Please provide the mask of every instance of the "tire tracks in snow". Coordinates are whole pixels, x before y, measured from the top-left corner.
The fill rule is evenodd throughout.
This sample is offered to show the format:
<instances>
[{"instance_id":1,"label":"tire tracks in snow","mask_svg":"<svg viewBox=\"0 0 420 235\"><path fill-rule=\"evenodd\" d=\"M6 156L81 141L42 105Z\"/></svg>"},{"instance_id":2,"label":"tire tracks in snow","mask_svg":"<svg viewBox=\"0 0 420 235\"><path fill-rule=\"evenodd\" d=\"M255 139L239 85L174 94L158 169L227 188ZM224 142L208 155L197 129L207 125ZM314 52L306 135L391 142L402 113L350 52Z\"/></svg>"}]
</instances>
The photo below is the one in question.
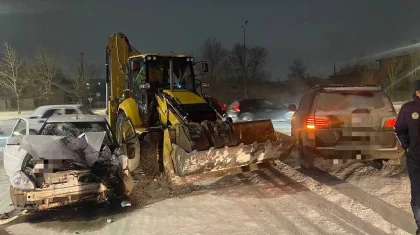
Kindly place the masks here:
<instances>
[{"instance_id":1,"label":"tire tracks in snow","mask_svg":"<svg viewBox=\"0 0 420 235\"><path fill-rule=\"evenodd\" d=\"M341 208L336 209L334 205L333 205L328 201L314 193L310 192L310 189L299 183L287 177L279 172L273 168L268 168L269 172L275 177L273 177L268 174L264 172L258 172L261 178L272 184L273 186L282 190L289 194L294 194L300 191L307 191L307 193L302 193L302 197L299 197L299 204L303 201L305 205L309 205L314 208L316 208L319 215L327 219L331 223L336 224L339 228L345 230L345 234L366 234L357 229L357 227L353 224L348 222L347 218L355 216L349 212ZM370 227L367 234L386 234L377 229ZM310 222L310 218L307 218L308 222ZM284 182L281 185L279 181ZM301 215L305 218L304 214ZM355 217L351 220L354 221ZM316 217L311 219L317 219ZM335 234L334 232L329 234Z\"/></svg>"},{"instance_id":2,"label":"tire tracks in snow","mask_svg":"<svg viewBox=\"0 0 420 235\"><path fill-rule=\"evenodd\" d=\"M243 174L240 174L236 176L245 183L245 185L249 187L261 200L256 203L252 203L253 206L260 209L263 212L268 212L276 221L279 225L283 225L278 229L285 229L288 234L311 234L309 229L308 231L305 227L298 227L294 221L290 220L290 218L282 212L275 209L264 199L264 193L253 183L251 179ZM275 230L278 235L280 231ZM266 220L269 220L268 216L266 216ZM283 232L279 234L284 234Z\"/></svg>"},{"instance_id":3,"label":"tire tracks in snow","mask_svg":"<svg viewBox=\"0 0 420 235\"><path fill-rule=\"evenodd\" d=\"M406 231L412 231L416 229L415 225L413 220L402 220L401 217L408 218L414 217L409 213L388 203L377 196L370 194L366 192L362 189L346 181L336 177L328 173L318 169L314 169L310 171L303 169L299 169L298 171L303 174L315 180L320 183L330 187L335 186L334 189L339 192L371 209L381 216L385 220L390 223Z\"/></svg>"},{"instance_id":4,"label":"tire tracks in snow","mask_svg":"<svg viewBox=\"0 0 420 235\"><path fill-rule=\"evenodd\" d=\"M282 177L289 178L293 182L301 184L316 195L313 199L319 201L314 203L322 202L320 205L329 211L341 217L345 220L350 220L353 225L371 234L410 234L410 232L415 231L415 228L401 228L385 220L382 215L378 213L374 210L364 205L364 201L369 197L374 197L376 196L364 193L364 196L362 196L355 198L350 197L342 191L338 191L336 186L331 183L327 185L316 180L310 176L306 175L284 163L280 162L276 162L278 167L273 171L279 172L276 174Z\"/></svg>"}]
</instances>

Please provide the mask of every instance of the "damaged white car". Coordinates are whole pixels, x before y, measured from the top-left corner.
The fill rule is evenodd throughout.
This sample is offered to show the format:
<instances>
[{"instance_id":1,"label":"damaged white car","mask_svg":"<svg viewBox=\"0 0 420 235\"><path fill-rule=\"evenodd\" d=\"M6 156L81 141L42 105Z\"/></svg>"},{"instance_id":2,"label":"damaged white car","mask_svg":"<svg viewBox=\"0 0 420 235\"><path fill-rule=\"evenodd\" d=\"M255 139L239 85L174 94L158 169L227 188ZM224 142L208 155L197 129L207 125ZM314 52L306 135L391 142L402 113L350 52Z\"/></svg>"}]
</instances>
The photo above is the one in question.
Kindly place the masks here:
<instances>
[{"instance_id":1,"label":"damaged white car","mask_svg":"<svg viewBox=\"0 0 420 235\"><path fill-rule=\"evenodd\" d=\"M30 135L28 120L24 119L19 120L7 142L4 152L4 167L7 174L10 178L10 193L13 204L17 207L28 207L40 210L52 208L83 201L105 201L112 197L123 197L130 194L134 184L130 173L137 168L139 161L139 142L131 122L127 119L124 123L124 128L133 131L123 139L117 142L106 120L99 116L56 116L47 120L37 135Z\"/></svg>"}]
</instances>

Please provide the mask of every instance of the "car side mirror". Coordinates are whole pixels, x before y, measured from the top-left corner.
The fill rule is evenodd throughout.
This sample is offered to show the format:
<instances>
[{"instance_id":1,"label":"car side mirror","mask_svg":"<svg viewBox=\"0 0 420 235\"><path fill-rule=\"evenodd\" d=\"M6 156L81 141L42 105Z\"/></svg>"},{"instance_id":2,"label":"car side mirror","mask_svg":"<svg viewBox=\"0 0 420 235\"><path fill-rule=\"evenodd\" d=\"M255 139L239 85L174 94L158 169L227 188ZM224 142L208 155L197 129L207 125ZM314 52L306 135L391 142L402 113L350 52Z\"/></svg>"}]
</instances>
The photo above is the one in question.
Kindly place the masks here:
<instances>
[{"instance_id":1,"label":"car side mirror","mask_svg":"<svg viewBox=\"0 0 420 235\"><path fill-rule=\"evenodd\" d=\"M295 104L292 104L288 106L288 110L291 111L295 111L293 112L297 111L297 108Z\"/></svg>"},{"instance_id":2,"label":"car side mirror","mask_svg":"<svg viewBox=\"0 0 420 235\"><path fill-rule=\"evenodd\" d=\"M203 88L207 88L211 85L209 83L203 82L202 85Z\"/></svg>"},{"instance_id":3,"label":"car side mirror","mask_svg":"<svg viewBox=\"0 0 420 235\"><path fill-rule=\"evenodd\" d=\"M203 73L207 73L208 71L208 63L206 62L204 62L201 64L202 70Z\"/></svg>"},{"instance_id":4,"label":"car side mirror","mask_svg":"<svg viewBox=\"0 0 420 235\"><path fill-rule=\"evenodd\" d=\"M20 145L20 138L17 136L11 136L13 137L8 137L7 142L6 140L6 145Z\"/></svg>"}]
</instances>

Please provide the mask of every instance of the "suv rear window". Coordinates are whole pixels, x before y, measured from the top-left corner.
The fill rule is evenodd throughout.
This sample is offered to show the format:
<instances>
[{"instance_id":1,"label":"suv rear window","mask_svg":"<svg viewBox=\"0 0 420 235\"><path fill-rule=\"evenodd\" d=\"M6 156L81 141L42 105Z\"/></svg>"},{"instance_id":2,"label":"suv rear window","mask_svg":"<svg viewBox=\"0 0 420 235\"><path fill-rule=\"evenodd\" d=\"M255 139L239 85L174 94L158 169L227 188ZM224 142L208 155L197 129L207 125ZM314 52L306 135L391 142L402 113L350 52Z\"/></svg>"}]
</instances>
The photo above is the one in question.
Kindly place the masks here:
<instances>
[{"instance_id":1,"label":"suv rear window","mask_svg":"<svg viewBox=\"0 0 420 235\"><path fill-rule=\"evenodd\" d=\"M355 109L366 109L380 111L385 111L392 112L392 105L389 101L384 91L353 91L348 91L321 92L318 97L316 107L316 111L326 112L337 111L352 111Z\"/></svg>"}]
</instances>

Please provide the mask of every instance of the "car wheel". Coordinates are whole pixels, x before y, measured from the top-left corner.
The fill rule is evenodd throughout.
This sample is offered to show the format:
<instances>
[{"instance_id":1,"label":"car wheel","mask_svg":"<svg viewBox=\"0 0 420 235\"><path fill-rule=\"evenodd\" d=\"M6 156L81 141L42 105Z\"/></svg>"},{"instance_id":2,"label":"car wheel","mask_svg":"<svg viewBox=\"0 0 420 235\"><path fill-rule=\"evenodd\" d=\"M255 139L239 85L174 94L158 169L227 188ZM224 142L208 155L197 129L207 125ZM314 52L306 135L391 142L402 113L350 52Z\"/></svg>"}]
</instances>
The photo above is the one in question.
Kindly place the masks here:
<instances>
[{"instance_id":1,"label":"car wheel","mask_svg":"<svg viewBox=\"0 0 420 235\"><path fill-rule=\"evenodd\" d=\"M303 150L303 145L301 137L298 142L299 142L298 147L299 161L301 168L307 169L311 169L314 168L314 158L305 154Z\"/></svg>"},{"instance_id":2,"label":"car wheel","mask_svg":"<svg viewBox=\"0 0 420 235\"><path fill-rule=\"evenodd\" d=\"M252 121L254 119L253 115L249 113L244 113L246 114L242 114L240 117L240 120L243 121Z\"/></svg>"}]
</instances>

